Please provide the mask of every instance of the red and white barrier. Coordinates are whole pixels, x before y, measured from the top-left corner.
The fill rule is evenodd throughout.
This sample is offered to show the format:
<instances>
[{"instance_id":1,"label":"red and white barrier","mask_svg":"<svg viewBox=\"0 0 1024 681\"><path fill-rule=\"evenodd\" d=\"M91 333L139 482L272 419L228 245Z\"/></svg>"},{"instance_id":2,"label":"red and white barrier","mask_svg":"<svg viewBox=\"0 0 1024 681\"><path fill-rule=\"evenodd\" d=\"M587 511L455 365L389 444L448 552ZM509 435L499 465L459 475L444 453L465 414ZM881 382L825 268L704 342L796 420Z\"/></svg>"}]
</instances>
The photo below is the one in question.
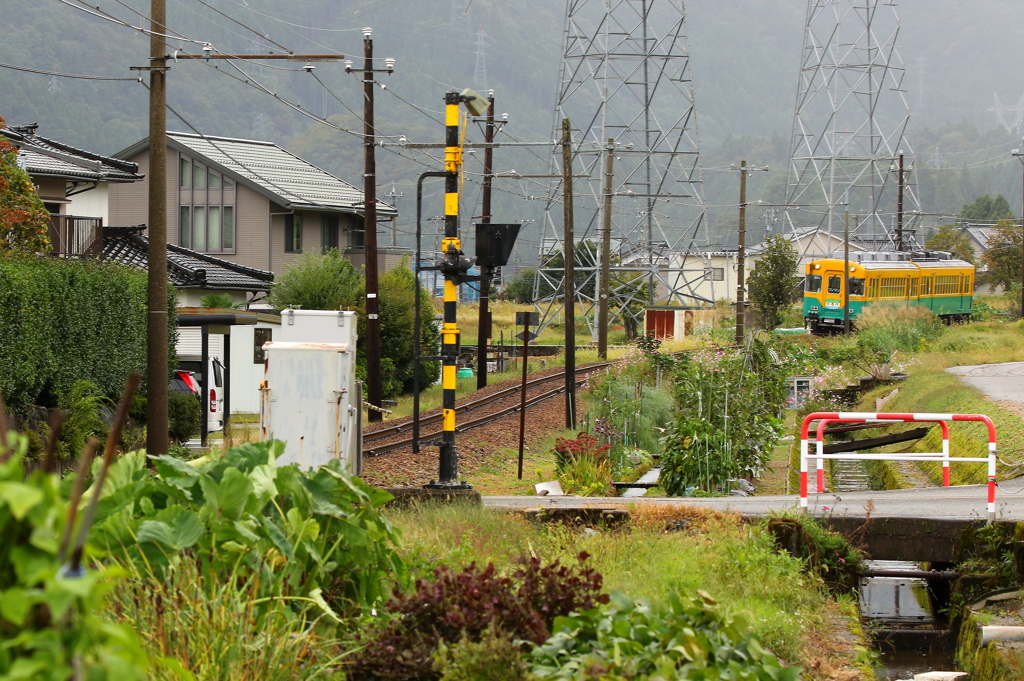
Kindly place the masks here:
<instances>
[{"instance_id":1,"label":"red and white barrier","mask_svg":"<svg viewBox=\"0 0 1024 681\"><path fill-rule=\"evenodd\" d=\"M995 517L996 457L996 433L994 424L988 416L977 414L887 413L846 412L817 412L808 415L803 421L801 429L800 472L800 508L806 511L808 504L808 486L809 426L814 421L819 421L816 431L816 492L824 492L824 459L866 460L941 461L943 466L943 485L948 487L950 483L950 462L988 463L988 499L987 506L989 522L993 522ZM924 422L939 423L942 429L942 452L936 453L874 454L847 453L827 455L823 453L825 425L837 422L857 423L874 422ZM988 429L989 443L987 457L950 457L948 423L952 421L970 421L984 423Z\"/></svg>"}]
</instances>

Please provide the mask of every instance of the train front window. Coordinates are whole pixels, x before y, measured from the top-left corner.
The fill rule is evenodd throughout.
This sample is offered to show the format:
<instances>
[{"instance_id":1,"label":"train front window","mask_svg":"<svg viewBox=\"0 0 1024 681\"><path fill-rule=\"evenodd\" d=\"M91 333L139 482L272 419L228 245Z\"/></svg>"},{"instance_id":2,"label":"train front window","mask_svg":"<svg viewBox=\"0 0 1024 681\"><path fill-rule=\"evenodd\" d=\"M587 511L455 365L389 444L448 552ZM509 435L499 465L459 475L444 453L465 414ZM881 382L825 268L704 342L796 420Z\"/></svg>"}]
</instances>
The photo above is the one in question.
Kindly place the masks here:
<instances>
[{"instance_id":1,"label":"train front window","mask_svg":"<svg viewBox=\"0 0 1024 681\"><path fill-rule=\"evenodd\" d=\"M830 294L837 294L841 293L841 276L831 275L828 278L828 285L827 292Z\"/></svg>"},{"instance_id":2,"label":"train front window","mask_svg":"<svg viewBox=\"0 0 1024 681\"><path fill-rule=\"evenodd\" d=\"M865 278L849 278L849 294L860 296L864 295L865 287Z\"/></svg>"},{"instance_id":3,"label":"train front window","mask_svg":"<svg viewBox=\"0 0 1024 681\"><path fill-rule=\"evenodd\" d=\"M822 277L819 275L808 275L805 279L805 292L812 293L820 293L822 284Z\"/></svg>"}]
</instances>

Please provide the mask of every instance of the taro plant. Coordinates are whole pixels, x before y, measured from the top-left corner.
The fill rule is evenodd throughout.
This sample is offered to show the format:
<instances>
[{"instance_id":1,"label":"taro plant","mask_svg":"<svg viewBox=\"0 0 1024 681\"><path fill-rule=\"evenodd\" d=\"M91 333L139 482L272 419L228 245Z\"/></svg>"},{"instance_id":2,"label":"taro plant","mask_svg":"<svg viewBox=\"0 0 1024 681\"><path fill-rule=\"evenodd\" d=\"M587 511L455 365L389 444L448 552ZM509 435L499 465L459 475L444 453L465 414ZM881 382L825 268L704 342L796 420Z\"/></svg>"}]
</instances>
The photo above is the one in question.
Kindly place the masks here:
<instances>
[{"instance_id":1,"label":"taro plant","mask_svg":"<svg viewBox=\"0 0 1024 681\"><path fill-rule=\"evenodd\" d=\"M113 464L93 532L93 542L119 559L132 562L140 572L159 581L185 561L198 561L202 577L212 583L251 583L257 604L251 616L259 621L272 610L271 602L286 601L297 615L333 617L371 607L386 598L391 579L402 583L407 573L396 549L399 534L379 510L392 496L342 472L337 460L315 471L301 471L295 466L276 466L274 462L284 445L275 441L237 446L221 455L212 455L188 462L170 456L146 457L141 453L129 453Z\"/></svg>"},{"instance_id":2,"label":"taro plant","mask_svg":"<svg viewBox=\"0 0 1024 681\"><path fill-rule=\"evenodd\" d=\"M148 659L130 627L108 623L101 616L104 598L119 585L120 571L90 565L87 550L82 569L68 569L60 536L66 531L70 536L68 491L71 485L63 484L59 476L39 469L26 476L22 465L28 440L13 433L0 432L0 543L0 679L76 679L130 681L147 679ZM160 658L156 661L173 667L174 661ZM0 406L0 429L5 426Z\"/></svg>"},{"instance_id":3,"label":"taro plant","mask_svg":"<svg viewBox=\"0 0 1024 681\"><path fill-rule=\"evenodd\" d=\"M743 619L727 617L718 611L716 601L701 591L695 598L672 593L662 606L614 592L607 607L580 611L555 619L553 636L530 652L531 672L538 681L562 679L714 679L742 681L797 681L801 668L783 666L775 656L764 648Z\"/></svg>"}]
</instances>

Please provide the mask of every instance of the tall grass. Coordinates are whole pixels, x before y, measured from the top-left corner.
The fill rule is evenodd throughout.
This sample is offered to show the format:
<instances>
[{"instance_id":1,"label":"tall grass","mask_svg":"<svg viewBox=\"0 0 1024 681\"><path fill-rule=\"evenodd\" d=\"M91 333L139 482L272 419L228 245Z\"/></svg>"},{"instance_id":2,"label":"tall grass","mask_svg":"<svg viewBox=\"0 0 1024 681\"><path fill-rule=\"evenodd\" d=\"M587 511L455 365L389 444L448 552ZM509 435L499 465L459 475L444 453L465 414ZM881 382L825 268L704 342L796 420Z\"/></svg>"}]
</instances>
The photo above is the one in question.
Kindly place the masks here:
<instances>
[{"instance_id":1,"label":"tall grass","mask_svg":"<svg viewBox=\"0 0 1024 681\"><path fill-rule=\"evenodd\" d=\"M132 566L126 566L129 576L123 586L111 592L106 615L109 619L130 625L139 635L146 650L156 663L150 678L156 681L300 681L334 676L340 668L342 657L328 627L300 618L286 603L257 598L257 576L244 580L226 579L222 581L209 577L195 561L190 559L180 561L159 580ZM257 619L256 609L270 609Z\"/></svg>"}]
</instances>

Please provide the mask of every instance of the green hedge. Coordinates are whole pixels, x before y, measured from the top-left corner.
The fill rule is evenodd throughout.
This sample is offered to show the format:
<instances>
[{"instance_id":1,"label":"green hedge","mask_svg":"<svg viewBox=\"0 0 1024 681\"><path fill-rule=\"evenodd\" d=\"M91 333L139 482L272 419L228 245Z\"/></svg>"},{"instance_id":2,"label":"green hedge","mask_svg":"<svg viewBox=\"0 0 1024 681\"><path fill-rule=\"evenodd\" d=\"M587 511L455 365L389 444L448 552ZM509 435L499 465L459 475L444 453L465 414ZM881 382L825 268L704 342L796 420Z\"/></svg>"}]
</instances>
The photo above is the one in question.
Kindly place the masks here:
<instances>
[{"instance_id":1,"label":"green hedge","mask_svg":"<svg viewBox=\"0 0 1024 681\"><path fill-rule=\"evenodd\" d=\"M0 388L11 410L24 413L32 405L55 407L69 393L77 380L91 381L108 397L116 399L122 391L126 376L132 370L144 372L146 364L146 274L116 264L25 256L0 258ZM174 341L176 334L175 295L172 286L169 291L169 349L171 366L175 364Z\"/></svg>"}]
</instances>

